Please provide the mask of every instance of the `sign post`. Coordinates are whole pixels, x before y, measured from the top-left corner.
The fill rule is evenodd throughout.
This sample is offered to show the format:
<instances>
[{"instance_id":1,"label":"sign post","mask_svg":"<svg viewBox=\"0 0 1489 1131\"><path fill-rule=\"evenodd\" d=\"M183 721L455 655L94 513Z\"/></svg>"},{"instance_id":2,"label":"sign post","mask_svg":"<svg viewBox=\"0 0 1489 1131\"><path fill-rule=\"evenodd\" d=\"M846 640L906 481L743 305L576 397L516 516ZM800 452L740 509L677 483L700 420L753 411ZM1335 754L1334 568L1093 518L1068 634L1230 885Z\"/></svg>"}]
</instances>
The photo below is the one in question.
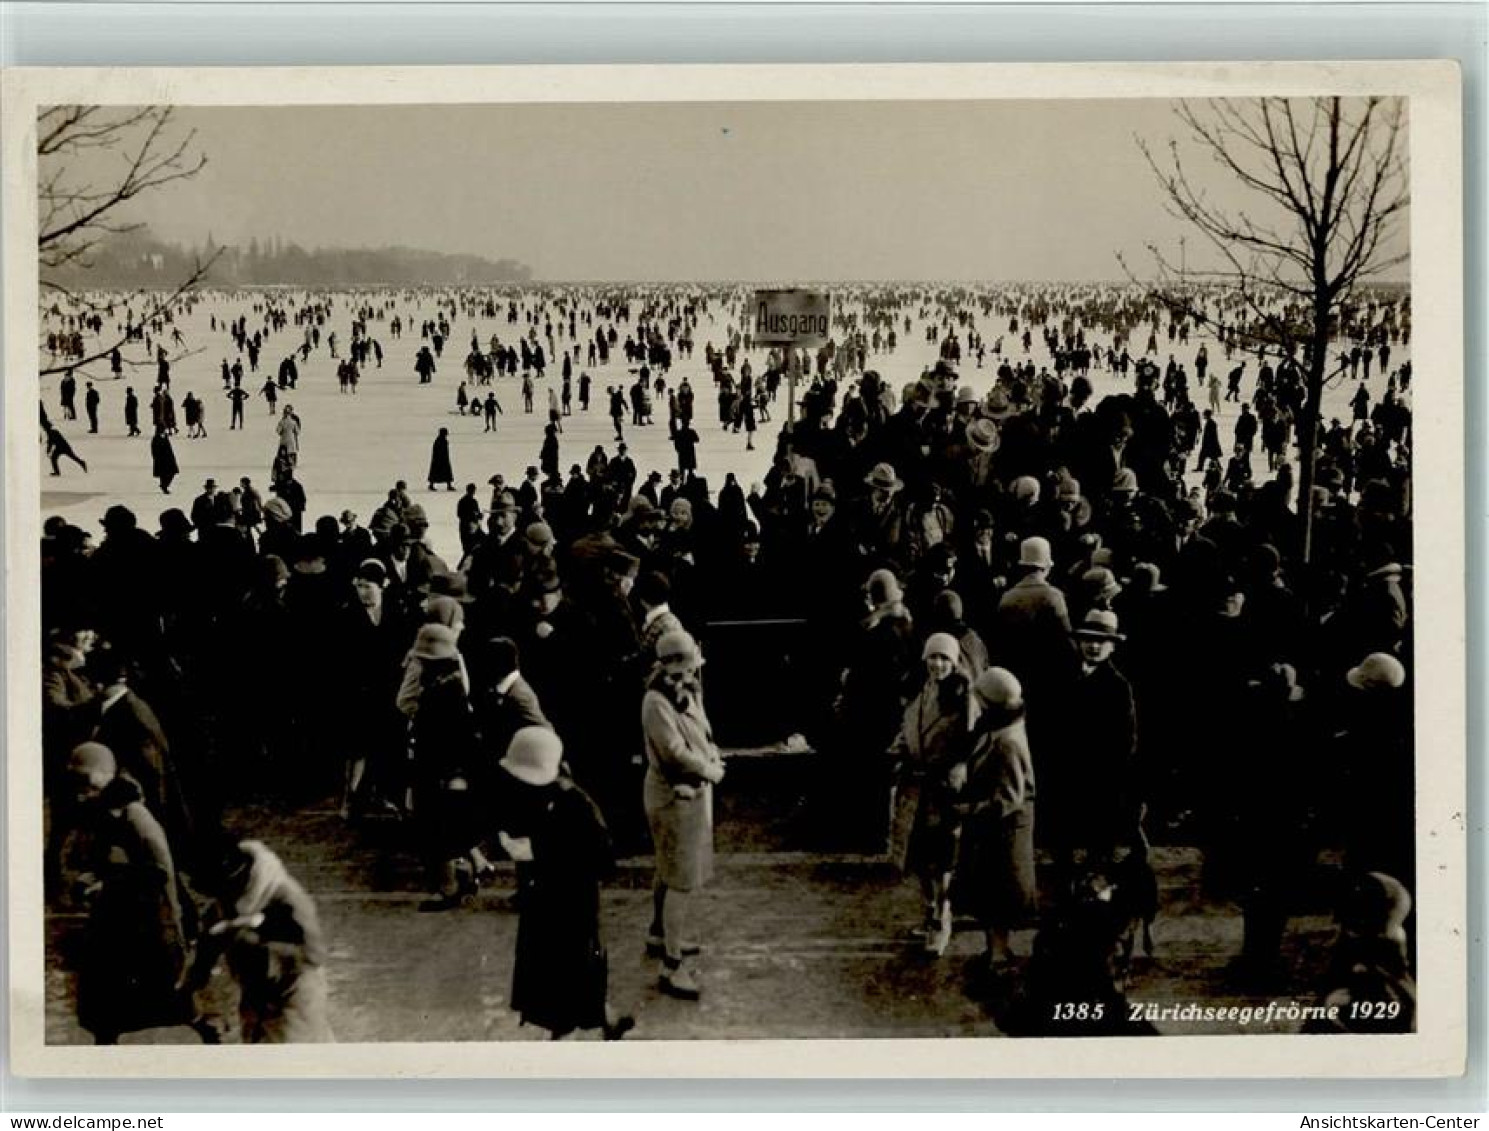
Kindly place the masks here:
<instances>
[{"instance_id":1,"label":"sign post","mask_svg":"<svg viewBox=\"0 0 1489 1131\"><path fill-rule=\"evenodd\" d=\"M756 290L754 340L760 344L779 345L783 348L788 382L788 424L794 424L796 416L796 377L800 367L797 351L803 348L817 348L826 344L830 335L831 317L831 298L827 293L797 289Z\"/></svg>"}]
</instances>

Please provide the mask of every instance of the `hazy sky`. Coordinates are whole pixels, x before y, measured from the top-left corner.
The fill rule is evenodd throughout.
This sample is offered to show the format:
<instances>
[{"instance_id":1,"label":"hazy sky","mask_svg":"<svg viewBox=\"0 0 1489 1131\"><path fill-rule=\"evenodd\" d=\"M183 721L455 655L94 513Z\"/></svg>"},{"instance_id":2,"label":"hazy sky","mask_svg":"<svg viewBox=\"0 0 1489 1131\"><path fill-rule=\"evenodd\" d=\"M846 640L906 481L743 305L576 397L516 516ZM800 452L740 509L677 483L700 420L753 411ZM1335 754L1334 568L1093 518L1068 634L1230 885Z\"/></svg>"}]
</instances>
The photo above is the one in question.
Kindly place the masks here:
<instances>
[{"instance_id":1,"label":"hazy sky","mask_svg":"<svg viewBox=\"0 0 1489 1131\"><path fill-rule=\"evenodd\" d=\"M1208 258L1194 233L1164 212L1162 197L1134 142L1139 135L1161 148L1182 129L1162 101L1006 102L544 105L205 109L179 111L210 163L198 179L143 199L136 214L167 240L237 243L274 236L309 247L401 245L521 260L544 280L1076 280L1121 278L1117 252L1145 265L1149 240L1176 250L1183 234L1190 267ZM1217 201L1241 203L1233 179L1195 165Z\"/></svg>"}]
</instances>

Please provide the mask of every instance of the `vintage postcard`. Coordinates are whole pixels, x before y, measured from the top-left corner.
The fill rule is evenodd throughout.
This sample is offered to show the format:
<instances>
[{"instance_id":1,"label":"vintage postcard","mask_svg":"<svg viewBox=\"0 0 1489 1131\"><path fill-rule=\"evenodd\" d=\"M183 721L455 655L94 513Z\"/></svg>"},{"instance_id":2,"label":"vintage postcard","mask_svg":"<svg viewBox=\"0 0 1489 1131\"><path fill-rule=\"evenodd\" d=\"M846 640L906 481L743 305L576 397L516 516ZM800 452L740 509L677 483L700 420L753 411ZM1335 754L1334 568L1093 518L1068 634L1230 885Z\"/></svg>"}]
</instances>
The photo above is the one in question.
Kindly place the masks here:
<instances>
[{"instance_id":1,"label":"vintage postcard","mask_svg":"<svg viewBox=\"0 0 1489 1131\"><path fill-rule=\"evenodd\" d=\"M997 66L14 70L4 74L7 762L11 1025L16 1072L44 1076L1447 1076L1464 1069L1466 960L1461 81L1453 63Z\"/></svg>"}]
</instances>

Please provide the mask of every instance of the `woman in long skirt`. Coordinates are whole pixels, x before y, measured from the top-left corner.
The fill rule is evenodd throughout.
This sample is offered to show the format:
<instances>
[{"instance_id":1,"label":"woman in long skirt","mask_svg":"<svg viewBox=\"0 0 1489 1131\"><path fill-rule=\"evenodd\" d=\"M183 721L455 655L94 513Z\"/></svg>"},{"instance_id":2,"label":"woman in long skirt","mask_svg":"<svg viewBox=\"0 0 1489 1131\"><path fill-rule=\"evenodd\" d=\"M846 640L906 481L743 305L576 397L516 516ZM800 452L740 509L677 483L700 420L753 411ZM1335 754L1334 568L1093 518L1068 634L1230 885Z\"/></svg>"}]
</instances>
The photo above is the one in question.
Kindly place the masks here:
<instances>
[{"instance_id":1,"label":"woman in long skirt","mask_svg":"<svg viewBox=\"0 0 1489 1131\"><path fill-rule=\"evenodd\" d=\"M608 1002L608 959L600 927L600 883L614 865L609 837L596 804L562 770L563 744L556 733L545 726L527 726L516 731L500 764L511 780L500 840L514 860L525 864L526 884L521 902L511 1001L522 1022L548 1030L555 1041L577 1030L601 1030L606 1040L620 1040L634 1025L633 1018L617 1014Z\"/></svg>"},{"instance_id":2,"label":"woman in long skirt","mask_svg":"<svg viewBox=\"0 0 1489 1131\"><path fill-rule=\"evenodd\" d=\"M1024 717L1021 685L1007 669L993 667L984 672L973 685L973 695L981 707L966 764L953 775L961 785L957 807L963 822L955 880L956 906L977 919L986 934L988 966L995 970L1011 962L1009 931L1025 925L1035 911L1036 889L1033 837L1035 782Z\"/></svg>"},{"instance_id":3,"label":"woman in long skirt","mask_svg":"<svg viewBox=\"0 0 1489 1131\"><path fill-rule=\"evenodd\" d=\"M161 1027L191 1024L206 1043L216 1043L216 1033L196 1015L189 996L177 988L184 968L186 943L176 871L165 833L144 803L141 789L133 779L118 772L113 752L98 742L79 745L68 758L68 775L77 798L79 826L66 857L75 894L89 907L78 963L77 1005L79 1022L100 1045L116 1044L122 1034Z\"/></svg>"},{"instance_id":4,"label":"woman in long skirt","mask_svg":"<svg viewBox=\"0 0 1489 1131\"><path fill-rule=\"evenodd\" d=\"M437 484L443 484L451 492L455 489L453 468L451 460L448 429L441 427L433 444L427 481L430 490L434 490Z\"/></svg>"},{"instance_id":5,"label":"woman in long skirt","mask_svg":"<svg viewBox=\"0 0 1489 1131\"><path fill-rule=\"evenodd\" d=\"M158 429L151 442L152 466L152 474L159 481L162 492L168 494L172 482L180 471L167 430L163 427Z\"/></svg>"},{"instance_id":6,"label":"woman in long skirt","mask_svg":"<svg viewBox=\"0 0 1489 1131\"><path fill-rule=\"evenodd\" d=\"M967 678L959 672L960 646L956 638L942 632L930 635L922 650L927 676L919 694L904 709L901 729L889 751L896 764L890 857L901 870L915 873L920 880L925 907L924 929L928 954L943 955L951 940L953 925L950 885L958 834L952 796L958 785L952 771L965 760L972 726L978 715L977 704L970 695Z\"/></svg>"}]
</instances>

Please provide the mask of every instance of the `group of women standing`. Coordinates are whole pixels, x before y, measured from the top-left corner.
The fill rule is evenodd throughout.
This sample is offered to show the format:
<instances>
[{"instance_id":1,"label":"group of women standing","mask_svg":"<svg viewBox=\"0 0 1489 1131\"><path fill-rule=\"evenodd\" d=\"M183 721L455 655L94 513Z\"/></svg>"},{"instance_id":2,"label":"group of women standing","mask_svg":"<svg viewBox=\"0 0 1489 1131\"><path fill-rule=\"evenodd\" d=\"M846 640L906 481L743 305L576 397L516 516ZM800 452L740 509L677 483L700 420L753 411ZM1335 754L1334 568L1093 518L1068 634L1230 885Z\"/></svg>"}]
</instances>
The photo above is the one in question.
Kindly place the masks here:
<instances>
[{"instance_id":1,"label":"group of women standing","mask_svg":"<svg viewBox=\"0 0 1489 1131\"><path fill-rule=\"evenodd\" d=\"M918 875L926 909L922 932L928 953L943 955L953 931L953 905L976 918L986 934L988 964L996 968L1010 963L1009 934L1032 916L1036 897L1033 831L1035 783L1024 716L1023 691L1018 679L1005 669L991 666L972 679L963 665L961 643L949 633L932 633L921 652L927 675L919 693L905 707L901 729L890 752L894 762L894 807L891 828L891 857L901 868Z\"/></svg>"}]
</instances>

